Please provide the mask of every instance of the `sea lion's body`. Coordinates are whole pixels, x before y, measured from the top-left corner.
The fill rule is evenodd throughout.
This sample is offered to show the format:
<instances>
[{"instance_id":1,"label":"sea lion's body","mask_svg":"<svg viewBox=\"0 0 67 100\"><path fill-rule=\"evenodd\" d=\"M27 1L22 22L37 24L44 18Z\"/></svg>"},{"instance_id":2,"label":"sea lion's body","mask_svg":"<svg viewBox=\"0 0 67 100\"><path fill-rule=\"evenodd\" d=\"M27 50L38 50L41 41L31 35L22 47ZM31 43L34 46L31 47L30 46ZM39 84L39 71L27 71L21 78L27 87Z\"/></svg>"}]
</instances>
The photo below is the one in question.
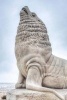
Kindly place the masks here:
<instances>
[{"instance_id":1,"label":"sea lion's body","mask_svg":"<svg viewBox=\"0 0 67 100\"><path fill-rule=\"evenodd\" d=\"M18 82L16 86L16 88L18 88L25 87L29 89L33 89L34 86L34 90L36 90L43 91L41 90L48 91L53 91L49 89L44 88L46 89L44 89L40 88L39 90L38 86L39 86L54 88L67 88L67 61L63 59L56 57L53 55L52 54L52 50L51 45L49 41L49 36L48 38L47 30L44 23L36 16L37 15L29 11L30 10L26 7L22 9L20 15L20 21L17 32L16 41L15 49L16 53L17 63L19 70L19 77ZM31 84L32 82L33 84L33 85ZM38 88L35 88L36 87Z\"/></svg>"}]
</instances>

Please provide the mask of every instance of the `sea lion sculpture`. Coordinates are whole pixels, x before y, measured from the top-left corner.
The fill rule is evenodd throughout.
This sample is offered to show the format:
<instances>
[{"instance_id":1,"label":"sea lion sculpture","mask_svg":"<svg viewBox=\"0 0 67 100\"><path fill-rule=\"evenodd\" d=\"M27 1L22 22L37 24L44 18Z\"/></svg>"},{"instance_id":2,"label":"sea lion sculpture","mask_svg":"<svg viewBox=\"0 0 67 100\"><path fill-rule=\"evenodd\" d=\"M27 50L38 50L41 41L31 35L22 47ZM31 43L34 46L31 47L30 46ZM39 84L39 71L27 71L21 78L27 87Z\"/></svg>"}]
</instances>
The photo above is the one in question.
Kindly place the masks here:
<instances>
[{"instance_id":1,"label":"sea lion sculpture","mask_svg":"<svg viewBox=\"0 0 67 100\"><path fill-rule=\"evenodd\" d=\"M57 96L62 100L64 100L64 98L54 90L52 89L57 88L63 89L61 88L67 88L67 60L62 59L55 56L52 53L51 42L50 44L48 33L47 35L47 30L45 24L39 19L35 13L31 12L27 6L26 6L21 10L20 15L20 20L17 32L15 46L15 53L17 61L17 65L19 70L19 76L18 81L16 85L16 88L24 88L38 91L47 92L51 92L55 94Z\"/></svg>"}]
</instances>

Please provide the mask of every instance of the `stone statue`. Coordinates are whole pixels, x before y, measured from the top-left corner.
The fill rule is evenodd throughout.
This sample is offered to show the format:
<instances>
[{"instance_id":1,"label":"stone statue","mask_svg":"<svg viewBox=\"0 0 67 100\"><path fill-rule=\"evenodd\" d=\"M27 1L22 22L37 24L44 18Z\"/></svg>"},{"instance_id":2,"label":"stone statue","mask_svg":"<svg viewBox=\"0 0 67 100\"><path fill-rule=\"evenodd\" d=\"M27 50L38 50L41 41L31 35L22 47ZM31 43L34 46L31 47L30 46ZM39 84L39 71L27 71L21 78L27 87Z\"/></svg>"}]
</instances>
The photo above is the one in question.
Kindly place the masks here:
<instances>
[{"instance_id":1,"label":"stone statue","mask_svg":"<svg viewBox=\"0 0 67 100\"><path fill-rule=\"evenodd\" d=\"M15 46L15 52L17 61L17 65L19 70L19 76L18 81L16 85L16 88L24 88L32 90L40 91L45 92L49 92L53 93L57 96L62 100L64 100L60 94L59 94L54 90L52 89L60 89L67 88L67 60L62 59L55 56L52 53L51 42L50 44L48 33L47 35L47 30L45 25L38 17L35 13L31 12L27 6L26 6L21 10L20 15L20 20L17 32Z\"/></svg>"}]
</instances>

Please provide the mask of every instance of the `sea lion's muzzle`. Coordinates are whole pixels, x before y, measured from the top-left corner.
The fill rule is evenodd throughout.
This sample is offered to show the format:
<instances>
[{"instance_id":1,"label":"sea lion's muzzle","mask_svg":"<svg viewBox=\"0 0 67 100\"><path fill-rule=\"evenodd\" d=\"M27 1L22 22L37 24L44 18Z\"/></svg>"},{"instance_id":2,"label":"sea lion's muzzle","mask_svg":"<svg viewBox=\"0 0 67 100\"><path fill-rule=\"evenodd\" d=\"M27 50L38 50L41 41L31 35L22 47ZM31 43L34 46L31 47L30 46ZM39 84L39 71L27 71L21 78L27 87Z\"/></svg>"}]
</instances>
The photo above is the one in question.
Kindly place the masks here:
<instances>
[{"instance_id":1,"label":"sea lion's muzzle","mask_svg":"<svg viewBox=\"0 0 67 100\"><path fill-rule=\"evenodd\" d=\"M31 15L31 13L28 7L26 6L21 9L28 15Z\"/></svg>"}]
</instances>

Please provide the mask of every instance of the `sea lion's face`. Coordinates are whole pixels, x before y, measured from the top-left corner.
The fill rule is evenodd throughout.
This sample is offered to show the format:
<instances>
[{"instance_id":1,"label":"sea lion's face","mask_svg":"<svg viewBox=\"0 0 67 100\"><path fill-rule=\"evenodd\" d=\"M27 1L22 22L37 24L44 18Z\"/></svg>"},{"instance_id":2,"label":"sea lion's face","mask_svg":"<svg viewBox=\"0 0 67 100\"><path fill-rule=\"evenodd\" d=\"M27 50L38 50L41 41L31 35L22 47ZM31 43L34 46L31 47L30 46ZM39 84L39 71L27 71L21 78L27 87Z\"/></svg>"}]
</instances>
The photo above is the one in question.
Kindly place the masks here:
<instances>
[{"instance_id":1,"label":"sea lion's face","mask_svg":"<svg viewBox=\"0 0 67 100\"><path fill-rule=\"evenodd\" d=\"M22 57L24 58L26 56L32 54L30 55L35 54L36 56L38 55L42 57L44 57L44 59L46 59L46 55L51 52L51 46L49 40L49 38L47 34L47 30L45 24L39 19L35 13L31 12L27 6L23 7L20 13L20 22L18 28L16 42L17 40L16 45L16 49L18 49L16 54L19 59Z\"/></svg>"},{"instance_id":2,"label":"sea lion's face","mask_svg":"<svg viewBox=\"0 0 67 100\"><path fill-rule=\"evenodd\" d=\"M33 19L35 19L39 21L40 21L40 20L34 12L31 12L27 6L26 6L24 7L23 7L20 13L20 16L25 17L23 16L27 16Z\"/></svg>"}]
</instances>

